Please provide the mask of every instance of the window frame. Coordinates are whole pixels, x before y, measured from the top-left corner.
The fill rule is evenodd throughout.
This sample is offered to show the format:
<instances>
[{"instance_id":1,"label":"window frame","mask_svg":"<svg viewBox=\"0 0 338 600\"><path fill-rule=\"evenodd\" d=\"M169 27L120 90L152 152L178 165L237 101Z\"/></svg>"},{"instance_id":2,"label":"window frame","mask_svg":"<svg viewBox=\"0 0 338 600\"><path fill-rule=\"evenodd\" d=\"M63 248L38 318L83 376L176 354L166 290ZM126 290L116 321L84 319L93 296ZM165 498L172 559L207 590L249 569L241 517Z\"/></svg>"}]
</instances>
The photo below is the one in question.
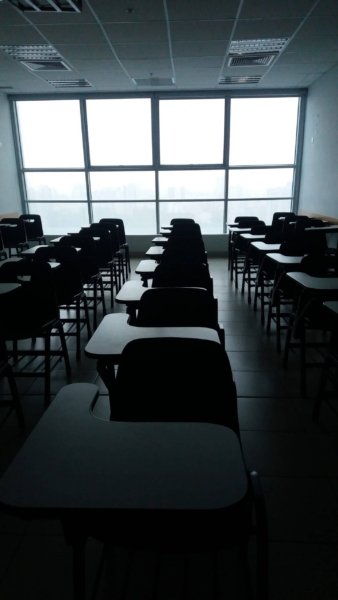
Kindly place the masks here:
<instances>
[{"instance_id":1,"label":"window frame","mask_svg":"<svg viewBox=\"0 0 338 600\"><path fill-rule=\"evenodd\" d=\"M294 89L280 90L230 90L203 92L157 92L125 94L118 93L104 94L22 95L10 95L9 97L19 184L23 212L29 212L29 202L39 203L54 202L49 200L31 201L27 199L27 192L25 182L25 172L85 172L87 200L73 201L63 200L64 205L70 202L85 202L87 206L89 222L93 223L93 205L97 202L121 202L121 200L93 200L91 196L90 172L117 171L155 171L155 196L154 205L156 216L156 229L160 232L160 202L173 202L174 199L159 200L159 172L164 171L224 170L225 181L224 194L224 199L207 199L203 201L223 202L223 223L220 232L211 235L217 235L227 233L227 223L228 203L232 201L229 197L229 170L249 169L294 168L294 174L291 198L243 198L239 200L271 201L285 199L290 199L290 210L297 212L298 208L302 157L307 89ZM299 97L295 155L294 164L280 165L240 165L230 166L229 162L230 140L230 110L232 98L262 98ZM27 168L23 166L16 102L24 101L57 100L61 101L70 99L78 100L80 107L83 149L84 153L84 168L70 169L51 169ZM151 119L152 155L153 161L151 165L115 166L91 166L90 161L88 127L86 105L86 100L105 99L124 99L139 98L151 98ZM212 164L179 165L175 164L165 165L160 165L160 147L159 104L161 100L204 99L214 99L221 98L225 100L224 105L225 114L224 123L224 150L222 163ZM142 200L122 200L126 203L133 202L145 202ZM184 199L184 202L198 202L198 199Z\"/></svg>"}]
</instances>

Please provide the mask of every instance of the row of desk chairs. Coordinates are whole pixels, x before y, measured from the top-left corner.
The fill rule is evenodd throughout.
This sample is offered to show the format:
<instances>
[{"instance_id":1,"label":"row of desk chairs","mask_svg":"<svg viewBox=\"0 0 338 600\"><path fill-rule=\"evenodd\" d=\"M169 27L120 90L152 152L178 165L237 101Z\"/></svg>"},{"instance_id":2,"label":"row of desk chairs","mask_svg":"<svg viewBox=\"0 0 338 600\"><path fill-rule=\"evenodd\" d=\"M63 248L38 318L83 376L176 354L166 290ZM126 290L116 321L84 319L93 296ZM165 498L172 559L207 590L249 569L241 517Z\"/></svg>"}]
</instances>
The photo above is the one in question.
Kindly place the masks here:
<instances>
[{"instance_id":1,"label":"row of desk chairs","mask_svg":"<svg viewBox=\"0 0 338 600\"><path fill-rule=\"evenodd\" d=\"M29 242L37 242L46 244L46 240L43 231L42 223L40 215L34 214L23 214L18 218L3 218L0 223L0 251L3 255L3 258L7 258L6 250L8 250L9 256L10 258L14 249L18 255L25 249L29 247Z\"/></svg>"},{"instance_id":2,"label":"row of desk chairs","mask_svg":"<svg viewBox=\"0 0 338 600\"><path fill-rule=\"evenodd\" d=\"M306 362L306 348L327 348L328 344L325 340L308 341L307 332L328 330L332 328L325 313L322 309L322 295L318 296L312 292L302 288L286 275L291 271L297 271L318 278L338 277L338 254L336 248L328 248L325 230L319 229L326 225L323 221L304 218L295 221L295 215L285 217L288 223L296 226L284 236L283 231L279 231L280 238L276 237L276 249L270 248L270 252L278 252L278 256L286 256L285 261L274 260L274 254L269 254L269 249L263 251L263 247L271 241L266 234L262 244L246 242L246 268L250 271L250 263L255 265L255 292L254 309L257 305L257 300L261 301L261 322L264 323L264 307L268 306L267 332L269 333L272 321L276 323L277 350L281 352L281 329L287 332L283 357L283 365L287 367L290 348L300 348L300 362L301 394L306 397L306 368L322 366L320 363ZM318 418L322 395L327 380L335 381L337 377L337 352L336 337L333 332L330 344L330 351L325 363L327 369L324 369L313 418ZM338 299L338 290L328 292L330 299L335 294ZM244 292L245 275L244 271L242 286ZM336 368L336 374L332 375L332 369ZM338 389L336 382L336 394Z\"/></svg>"}]
</instances>

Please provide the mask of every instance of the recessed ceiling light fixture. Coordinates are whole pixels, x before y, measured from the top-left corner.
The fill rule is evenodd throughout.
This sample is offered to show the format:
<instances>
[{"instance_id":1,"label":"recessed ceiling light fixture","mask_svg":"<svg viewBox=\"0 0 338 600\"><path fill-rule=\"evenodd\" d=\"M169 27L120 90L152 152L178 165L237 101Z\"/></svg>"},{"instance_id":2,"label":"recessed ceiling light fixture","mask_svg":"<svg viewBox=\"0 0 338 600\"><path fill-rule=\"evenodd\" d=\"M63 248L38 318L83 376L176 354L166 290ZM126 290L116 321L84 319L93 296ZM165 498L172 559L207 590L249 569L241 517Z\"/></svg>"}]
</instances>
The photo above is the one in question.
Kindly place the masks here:
<instances>
[{"instance_id":1,"label":"recessed ceiling light fixture","mask_svg":"<svg viewBox=\"0 0 338 600\"><path fill-rule=\"evenodd\" d=\"M32 71L68 71L72 70L68 67L59 54L51 45L18 45L14 46L6 45L0 45L0 49L6 53L6 54Z\"/></svg>"},{"instance_id":2,"label":"recessed ceiling light fixture","mask_svg":"<svg viewBox=\"0 0 338 600\"><path fill-rule=\"evenodd\" d=\"M32 12L73 13L78 13L82 12L82 0L8 0L14 7L22 12Z\"/></svg>"},{"instance_id":3,"label":"recessed ceiling light fixture","mask_svg":"<svg viewBox=\"0 0 338 600\"><path fill-rule=\"evenodd\" d=\"M62 89L67 88L86 88L93 87L91 83L84 79L78 79L76 80L46 80L47 84L48 83L55 88L59 89L62 88Z\"/></svg>"},{"instance_id":4,"label":"recessed ceiling light fixture","mask_svg":"<svg viewBox=\"0 0 338 600\"><path fill-rule=\"evenodd\" d=\"M229 54L228 66L233 67L269 66L272 62L276 55L278 55L284 47L289 38L268 38L267 39L239 40L231 42Z\"/></svg>"},{"instance_id":5,"label":"recessed ceiling light fixture","mask_svg":"<svg viewBox=\"0 0 338 600\"><path fill-rule=\"evenodd\" d=\"M219 84L222 85L228 85L249 84L254 84L259 83L260 80L262 76L260 75L256 75L258 76L229 76L223 77L219 79Z\"/></svg>"}]
</instances>

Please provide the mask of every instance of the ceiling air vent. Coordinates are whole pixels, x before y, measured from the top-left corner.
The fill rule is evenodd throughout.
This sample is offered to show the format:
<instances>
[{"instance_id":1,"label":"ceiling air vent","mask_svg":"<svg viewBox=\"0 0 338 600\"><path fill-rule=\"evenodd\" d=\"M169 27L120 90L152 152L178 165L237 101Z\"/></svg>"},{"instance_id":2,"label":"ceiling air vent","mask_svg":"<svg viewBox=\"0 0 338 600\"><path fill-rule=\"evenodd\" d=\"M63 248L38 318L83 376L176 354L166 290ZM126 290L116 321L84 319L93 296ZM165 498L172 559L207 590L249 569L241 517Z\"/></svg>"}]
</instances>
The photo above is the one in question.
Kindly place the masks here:
<instances>
[{"instance_id":1,"label":"ceiling air vent","mask_svg":"<svg viewBox=\"0 0 338 600\"><path fill-rule=\"evenodd\" d=\"M227 77L220 78L219 83L221 85L248 84L254 84L259 83L260 80L262 76L260 75L258 76L242 76L244 77L236 76L225 76Z\"/></svg>"},{"instance_id":2,"label":"ceiling air vent","mask_svg":"<svg viewBox=\"0 0 338 600\"><path fill-rule=\"evenodd\" d=\"M242 55L260 53L275 54L281 52L289 38L267 38L265 39L242 40L232 41L231 43L229 53L230 56L237 56Z\"/></svg>"},{"instance_id":3,"label":"ceiling air vent","mask_svg":"<svg viewBox=\"0 0 338 600\"><path fill-rule=\"evenodd\" d=\"M82 10L82 0L8 0L15 8L23 12L32 12L73 13L80 13Z\"/></svg>"},{"instance_id":4,"label":"ceiling air vent","mask_svg":"<svg viewBox=\"0 0 338 600\"><path fill-rule=\"evenodd\" d=\"M274 58L278 53L256 53L254 54L246 54L238 56L238 55L234 56L230 56L228 63L228 67L250 67L265 66L269 66Z\"/></svg>"},{"instance_id":5,"label":"ceiling air vent","mask_svg":"<svg viewBox=\"0 0 338 600\"><path fill-rule=\"evenodd\" d=\"M0 49L4 51L10 57L19 62L30 70L35 72L40 71L69 71L71 70L62 59L58 52L51 45L18 45L14 46L4 45L0 45Z\"/></svg>"},{"instance_id":6,"label":"ceiling air vent","mask_svg":"<svg viewBox=\"0 0 338 600\"><path fill-rule=\"evenodd\" d=\"M53 86L53 87L57 89L74 88L86 88L93 87L91 83L84 79L79 79L77 80L46 80L46 82Z\"/></svg>"},{"instance_id":7,"label":"ceiling air vent","mask_svg":"<svg viewBox=\"0 0 338 600\"><path fill-rule=\"evenodd\" d=\"M146 86L154 87L165 86L174 86L175 82L174 78L160 78L153 77L149 78L134 78L134 81L136 85L145 87Z\"/></svg>"},{"instance_id":8,"label":"ceiling air vent","mask_svg":"<svg viewBox=\"0 0 338 600\"><path fill-rule=\"evenodd\" d=\"M62 61L52 61L49 60L45 61L20 61L22 64L32 71L36 72L47 71L70 71L70 68Z\"/></svg>"}]
</instances>

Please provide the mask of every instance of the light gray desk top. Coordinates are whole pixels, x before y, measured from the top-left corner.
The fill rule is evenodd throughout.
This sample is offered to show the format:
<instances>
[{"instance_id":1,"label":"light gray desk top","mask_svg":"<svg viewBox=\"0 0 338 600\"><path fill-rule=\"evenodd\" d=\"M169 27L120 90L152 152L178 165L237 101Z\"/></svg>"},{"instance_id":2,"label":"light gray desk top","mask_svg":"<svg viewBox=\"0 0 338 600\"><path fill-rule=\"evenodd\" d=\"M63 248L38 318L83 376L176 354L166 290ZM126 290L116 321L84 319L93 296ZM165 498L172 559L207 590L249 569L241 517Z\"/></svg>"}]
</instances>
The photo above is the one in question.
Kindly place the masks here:
<instances>
[{"instance_id":1,"label":"light gray desk top","mask_svg":"<svg viewBox=\"0 0 338 600\"><path fill-rule=\"evenodd\" d=\"M141 260L135 271L136 273L142 275L140 276L153 275L155 270L158 265L158 263L154 260Z\"/></svg>"},{"instance_id":2,"label":"light gray desk top","mask_svg":"<svg viewBox=\"0 0 338 600\"><path fill-rule=\"evenodd\" d=\"M240 237L249 241L252 240L263 240L265 239L265 235L256 235L248 233L240 233Z\"/></svg>"},{"instance_id":3,"label":"light gray desk top","mask_svg":"<svg viewBox=\"0 0 338 600\"><path fill-rule=\"evenodd\" d=\"M146 253L146 257L147 256L150 258L154 258L156 257L161 258L162 255L164 251L164 247L154 246L152 247L150 247Z\"/></svg>"},{"instance_id":4,"label":"light gray desk top","mask_svg":"<svg viewBox=\"0 0 338 600\"><path fill-rule=\"evenodd\" d=\"M37 249L42 248L48 248L48 245L38 245L31 247L28 249L21 252L20 256L28 258L32 258L37 250Z\"/></svg>"},{"instance_id":5,"label":"light gray desk top","mask_svg":"<svg viewBox=\"0 0 338 600\"><path fill-rule=\"evenodd\" d=\"M323 306L329 310L337 316L338 316L338 301L328 301L323 303Z\"/></svg>"},{"instance_id":6,"label":"light gray desk top","mask_svg":"<svg viewBox=\"0 0 338 600\"><path fill-rule=\"evenodd\" d=\"M259 242L252 242L251 246L262 252L277 252L280 248L281 244L266 244L265 242L261 242L257 241Z\"/></svg>"},{"instance_id":7,"label":"light gray desk top","mask_svg":"<svg viewBox=\"0 0 338 600\"><path fill-rule=\"evenodd\" d=\"M9 511L27 516L43 516L51 518L61 518L74 509L89 510L91 516L93 511L105 509L154 510L198 510L209 511L231 507L243 500L247 492L247 477L238 438L233 431L223 426L205 423L137 423L105 421L92 416L90 408L98 388L90 384L75 384L63 388L41 419L1 479L0 484L0 504Z\"/></svg>"},{"instance_id":8,"label":"light gray desk top","mask_svg":"<svg viewBox=\"0 0 338 600\"><path fill-rule=\"evenodd\" d=\"M287 276L305 289L313 291L338 291L338 278L326 278L314 277L302 272L294 272L292 273L288 273Z\"/></svg>"},{"instance_id":9,"label":"light gray desk top","mask_svg":"<svg viewBox=\"0 0 338 600\"><path fill-rule=\"evenodd\" d=\"M295 256L286 256L279 253L274 253L270 254L266 254L271 260L280 265L300 265L301 261L302 261L303 257Z\"/></svg>"},{"instance_id":10,"label":"light gray desk top","mask_svg":"<svg viewBox=\"0 0 338 600\"><path fill-rule=\"evenodd\" d=\"M137 281L129 281L124 284L117 295L115 299L117 303L122 304L130 305L139 303L141 298L143 294L148 288L144 287L141 281L135 280Z\"/></svg>"},{"instance_id":11,"label":"light gray desk top","mask_svg":"<svg viewBox=\"0 0 338 600\"><path fill-rule=\"evenodd\" d=\"M200 327L137 327L128 324L128 314L117 313L108 315L103 319L86 346L84 351L87 357L99 359L107 359L117 365L122 352L125 346L131 341L136 339L155 338L162 337L200 339L211 341L219 344L220 342L218 334L216 330Z\"/></svg>"},{"instance_id":12,"label":"light gray desk top","mask_svg":"<svg viewBox=\"0 0 338 600\"><path fill-rule=\"evenodd\" d=\"M168 237L162 236L156 236L156 237L152 239L152 243L154 243L156 245L161 245L159 246L165 245L168 241Z\"/></svg>"}]
</instances>

